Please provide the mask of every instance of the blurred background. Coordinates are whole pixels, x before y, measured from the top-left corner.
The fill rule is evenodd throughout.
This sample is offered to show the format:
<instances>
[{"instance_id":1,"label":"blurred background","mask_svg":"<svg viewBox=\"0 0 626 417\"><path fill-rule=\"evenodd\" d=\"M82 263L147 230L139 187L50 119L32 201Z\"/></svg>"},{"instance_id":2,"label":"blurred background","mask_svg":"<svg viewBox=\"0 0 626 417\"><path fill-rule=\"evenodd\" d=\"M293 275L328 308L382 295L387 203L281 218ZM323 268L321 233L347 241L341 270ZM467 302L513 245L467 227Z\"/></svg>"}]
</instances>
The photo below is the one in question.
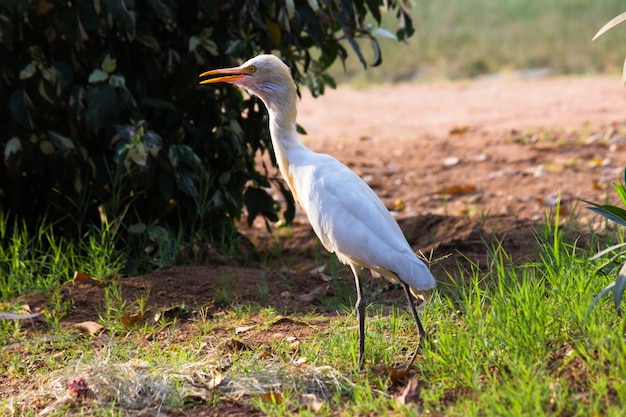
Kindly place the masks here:
<instances>
[{"instance_id":1,"label":"blurred background","mask_svg":"<svg viewBox=\"0 0 626 417\"><path fill-rule=\"evenodd\" d=\"M349 56L345 73L340 62L335 63L331 71L338 84L348 81L356 87L372 83L474 78L488 76L512 76L531 77L551 75L594 74L601 73L620 74L626 53L626 26L615 28L592 43L591 39L606 22L626 10L626 3L618 0L591 1L587 0L450 0L446 1L412 0L412 9L415 34L404 44L379 36L384 64L364 70L353 54ZM383 28L394 33L396 28L396 16L390 13L383 17ZM362 50L373 60L372 53L366 41L361 41Z\"/></svg>"}]
</instances>

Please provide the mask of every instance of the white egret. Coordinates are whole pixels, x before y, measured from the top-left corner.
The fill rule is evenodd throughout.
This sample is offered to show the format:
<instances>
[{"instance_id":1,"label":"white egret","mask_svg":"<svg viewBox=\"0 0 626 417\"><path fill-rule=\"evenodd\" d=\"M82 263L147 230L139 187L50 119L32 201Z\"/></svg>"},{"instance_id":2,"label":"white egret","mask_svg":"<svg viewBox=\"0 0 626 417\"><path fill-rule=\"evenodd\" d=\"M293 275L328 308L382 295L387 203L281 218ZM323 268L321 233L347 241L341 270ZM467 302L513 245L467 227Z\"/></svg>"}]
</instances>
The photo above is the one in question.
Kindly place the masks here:
<instances>
[{"instance_id":1,"label":"white egret","mask_svg":"<svg viewBox=\"0 0 626 417\"><path fill-rule=\"evenodd\" d=\"M280 59L272 55L259 55L238 67L212 70L203 73L199 77L213 77L203 80L200 84L223 82L231 83L241 87L260 98L268 109L270 134L279 169L297 201L306 212L314 231L328 251L335 253L342 263L349 265L354 275L357 293L356 309L359 325L359 367L363 364L364 344L365 302L363 298L359 272L364 268L370 269L374 276L382 276L394 282L400 282L403 287L421 338L426 336L415 307L415 294L420 291L431 290L436 282L427 267L414 253L395 220L379 198L361 178L333 157L311 151L298 140L296 128L296 113L297 90L289 69ZM417 347L407 367L414 362L417 352Z\"/></svg>"}]
</instances>

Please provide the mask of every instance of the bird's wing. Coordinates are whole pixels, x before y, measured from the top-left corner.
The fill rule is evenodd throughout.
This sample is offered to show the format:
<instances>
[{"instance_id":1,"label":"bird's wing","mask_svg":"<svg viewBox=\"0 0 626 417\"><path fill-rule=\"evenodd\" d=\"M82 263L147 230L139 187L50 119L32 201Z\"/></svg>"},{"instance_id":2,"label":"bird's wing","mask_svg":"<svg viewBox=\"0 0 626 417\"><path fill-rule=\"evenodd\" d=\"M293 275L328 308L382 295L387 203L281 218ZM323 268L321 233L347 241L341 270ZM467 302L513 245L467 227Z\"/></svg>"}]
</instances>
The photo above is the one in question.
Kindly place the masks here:
<instances>
[{"instance_id":1,"label":"bird's wing","mask_svg":"<svg viewBox=\"0 0 626 417\"><path fill-rule=\"evenodd\" d=\"M410 275L414 277L408 279L410 285L424 289L435 284L426 267L414 254L396 221L382 202L366 183L351 170L329 155L310 152L290 156L292 175L300 202L307 214L312 227L326 249L337 254L340 260L345 263L352 263L375 270L389 271L399 275Z\"/></svg>"}]
</instances>

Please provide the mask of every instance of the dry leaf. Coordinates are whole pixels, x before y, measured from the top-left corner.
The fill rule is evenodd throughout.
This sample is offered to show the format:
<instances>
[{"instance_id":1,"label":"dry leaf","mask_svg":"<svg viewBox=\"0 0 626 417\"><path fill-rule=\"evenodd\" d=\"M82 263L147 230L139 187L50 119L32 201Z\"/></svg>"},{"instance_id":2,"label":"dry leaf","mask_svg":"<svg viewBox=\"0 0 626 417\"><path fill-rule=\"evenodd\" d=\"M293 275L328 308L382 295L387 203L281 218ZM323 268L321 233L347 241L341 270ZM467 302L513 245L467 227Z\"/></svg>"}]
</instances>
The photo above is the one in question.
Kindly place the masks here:
<instances>
[{"instance_id":1,"label":"dry leaf","mask_svg":"<svg viewBox=\"0 0 626 417\"><path fill-rule=\"evenodd\" d=\"M37 6L37 8L35 12L37 16L39 16L47 14L50 10L54 8L56 6L52 3L44 0L39 0Z\"/></svg>"},{"instance_id":2,"label":"dry leaf","mask_svg":"<svg viewBox=\"0 0 626 417\"><path fill-rule=\"evenodd\" d=\"M462 185L457 185L445 186L439 189L435 194L457 195L474 192L478 189L475 185L471 184L466 184Z\"/></svg>"},{"instance_id":3,"label":"dry leaf","mask_svg":"<svg viewBox=\"0 0 626 417\"><path fill-rule=\"evenodd\" d=\"M209 382L203 384L206 389L211 390L219 386L224 379L223 375L222 374L218 374L212 378Z\"/></svg>"},{"instance_id":4,"label":"dry leaf","mask_svg":"<svg viewBox=\"0 0 626 417\"><path fill-rule=\"evenodd\" d=\"M388 209L391 211L395 211L400 212L406 209L406 203L400 198L396 198Z\"/></svg>"},{"instance_id":5,"label":"dry leaf","mask_svg":"<svg viewBox=\"0 0 626 417\"><path fill-rule=\"evenodd\" d=\"M300 326L308 326L308 324L304 322L300 321L298 321L285 317L281 317L270 324L270 326L274 326L284 324L292 324Z\"/></svg>"},{"instance_id":6,"label":"dry leaf","mask_svg":"<svg viewBox=\"0 0 626 417\"><path fill-rule=\"evenodd\" d=\"M92 336L94 336L102 331L105 328L102 325L93 321L84 321L86 322L77 323L73 326L81 330L85 331Z\"/></svg>"},{"instance_id":7,"label":"dry leaf","mask_svg":"<svg viewBox=\"0 0 626 417\"><path fill-rule=\"evenodd\" d=\"M382 363L380 363L372 367L372 372L377 375L382 376L387 376L393 386L398 386L407 381L408 375L407 371L404 369L398 369L392 366L387 366Z\"/></svg>"},{"instance_id":8,"label":"dry leaf","mask_svg":"<svg viewBox=\"0 0 626 417\"><path fill-rule=\"evenodd\" d=\"M261 393L260 398L263 403L267 403L280 404L282 403L282 394L279 392L275 392L271 391L266 393Z\"/></svg>"},{"instance_id":9,"label":"dry leaf","mask_svg":"<svg viewBox=\"0 0 626 417\"><path fill-rule=\"evenodd\" d=\"M300 405L306 407L310 410L314 412L318 412L322 408L323 404L323 400L319 399L313 394L301 394L299 397L299 401Z\"/></svg>"},{"instance_id":10,"label":"dry leaf","mask_svg":"<svg viewBox=\"0 0 626 417\"><path fill-rule=\"evenodd\" d=\"M124 316L120 318L121 323L123 324L126 329L130 329L130 328L142 325L146 320L145 316L141 313L136 313L138 314L128 316Z\"/></svg>"},{"instance_id":11,"label":"dry leaf","mask_svg":"<svg viewBox=\"0 0 626 417\"><path fill-rule=\"evenodd\" d=\"M316 296L325 294L328 290L329 286L325 284L315 287L310 293L299 295L300 300L306 302L313 302L316 298Z\"/></svg>"},{"instance_id":12,"label":"dry leaf","mask_svg":"<svg viewBox=\"0 0 626 417\"><path fill-rule=\"evenodd\" d=\"M308 274L321 280L325 282L329 282L333 279L330 276L324 273L325 269L325 266L321 266L308 270Z\"/></svg>"},{"instance_id":13,"label":"dry leaf","mask_svg":"<svg viewBox=\"0 0 626 417\"><path fill-rule=\"evenodd\" d=\"M77 283L87 281L90 277L86 274L82 272L78 271L75 271L73 278L74 282Z\"/></svg>"},{"instance_id":14,"label":"dry leaf","mask_svg":"<svg viewBox=\"0 0 626 417\"><path fill-rule=\"evenodd\" d=\"M247 345L240 341L236 339L231 339L228 343L228 348L232 351L237 351L250 350L250 349Z\"/></svg>"},{"instance_id":15,"label":"dry leaf","mask_svg":"<svg viewBox=\"0 0 626 417\"><path fill-rule=\"evenodd\" d=\"M396 402L401 405L413 403L417 403L420 398L420 391L418 379L415 377L411 377L403 390L403 391L396 396Z\"/></svg>"},{"instance_id":16,"label":"dry leaf","mask_svg":"<svg viewBox=\"0 0 626 417\"><path fill-rule=\"evenodd\" d=\"M449 157L444 159L443 164L444 166L448 167L456 165L460 162L460 159L457 157Z\"/></svg>"},{"instance_id":17,"label":"dry leaf","mask_svg":"<svg viewBox=\"0 0 626 417\"><path fill-rule=\"evenodd\" d=\"M391 366L387 368L387 373L389 377L390 381L393 386L398 386L407 381L408 375L407 371L404 369L398 369L395 367L391 367Z\"/></svg>"},{"instance_id":18,"label":"dry leaf","mask_svg":"<svg viewBox=\"0 0 626 417\"><path fill-rule=\"evenodd\" d=\"M238 334L247 332L255 328L257 326L255 325L250 325L248 326L240 326L235 329L235 334Z\"/></svg>"},{"instance_id":19,"label":"dry leaf","mask_svg":"<svg viewBox=\"0 0 626 417\"><path fill-rule=\"evenodd\" d=\"M449 132L450 135L458 135L466 133L469 129L469 126L465 125L460 125L452 128Z\"/></svg>"}]
</instances>

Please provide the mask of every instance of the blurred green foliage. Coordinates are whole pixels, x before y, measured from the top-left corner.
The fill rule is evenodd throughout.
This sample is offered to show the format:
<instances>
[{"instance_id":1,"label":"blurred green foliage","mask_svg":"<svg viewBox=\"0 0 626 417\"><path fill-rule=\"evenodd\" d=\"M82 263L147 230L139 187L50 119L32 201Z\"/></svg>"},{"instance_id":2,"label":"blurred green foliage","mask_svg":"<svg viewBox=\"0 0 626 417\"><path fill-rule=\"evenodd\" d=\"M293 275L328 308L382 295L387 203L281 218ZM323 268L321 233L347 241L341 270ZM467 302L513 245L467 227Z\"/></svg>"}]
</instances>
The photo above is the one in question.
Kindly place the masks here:
<instances>
[{"instance_id":1,"label":"blurred green foliage","mask_svg":"<svg viewBox=\"0 0 626 417\"><path fill-rule=\"evenodd\" d=\"M271 221L278 221L280 206L265 190L273 184L285 195L284 218L293 217L293 199L281 180L268 178L268 169L256 169L255 154L271 150L265 110L235 87L198 87L198 74L209 68L235 65L259 53L278 53L292 69L294 78L317 95L335 83L325 70L334 62L348 57L348 45L365 66L365 60L355 39L370 38L376 54L375 65L380 61L380 50L369 26L364 23L368 13L380 23L382 6L396 13L401 23L395 36L402 40L414 32L403 2L372 0L290 0L280 1L258 0L92 0L3 0L0 4L0 144L3 162L0 172L0 202L10 226L17 218L35 231L44 223L54 224L57 233L80 238L91 225L114 224L116 233L132 238L123 242L140 242L169 233L211 241L222 241L233 234L235 221L247 209L249 223L260 213Z\"/></svg>"}]
</instances>

